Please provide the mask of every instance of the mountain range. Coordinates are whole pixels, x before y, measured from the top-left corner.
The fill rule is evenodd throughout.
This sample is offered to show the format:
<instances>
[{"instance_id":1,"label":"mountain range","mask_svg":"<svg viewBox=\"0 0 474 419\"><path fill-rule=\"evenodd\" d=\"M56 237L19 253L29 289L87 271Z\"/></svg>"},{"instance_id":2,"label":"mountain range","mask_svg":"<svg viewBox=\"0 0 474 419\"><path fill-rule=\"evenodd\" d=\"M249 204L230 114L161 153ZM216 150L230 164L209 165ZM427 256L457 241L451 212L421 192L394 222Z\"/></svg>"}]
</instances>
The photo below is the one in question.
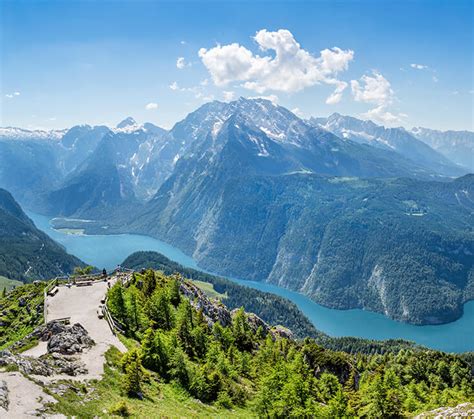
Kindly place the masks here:
<instances>
[{"instance_id":1,"label":"mountain range","mask_svg":"<svg viewBox=\"0 0 474 419\"><path fill-rule=\"evenodd\" d=\"M327 118L301 119L290 111L267 100L241 98L231 103L213 102L205 104L167 131L148 123L141 125L128 117L114 128L77 126L60 135L26 135L16 128L9 137L7 128L0 131L0 186L7 188L28 208L56 216L93 219L97 222L81 226L89 231L132 232L152 235L175 245L191 255L203 267L221 274L269 282L305 293L319 303L336 308L364 308L381 312L393 318L418 324L446 322L461 316L463 302L474 298L473 253L474 176L469 174L469 161L460 158L471 145L470 135L441 133L422 129L386 128L372 122L335 114ZM450 141L459 151L455 152L444 144Z\"/></svg>"}]
</instances>

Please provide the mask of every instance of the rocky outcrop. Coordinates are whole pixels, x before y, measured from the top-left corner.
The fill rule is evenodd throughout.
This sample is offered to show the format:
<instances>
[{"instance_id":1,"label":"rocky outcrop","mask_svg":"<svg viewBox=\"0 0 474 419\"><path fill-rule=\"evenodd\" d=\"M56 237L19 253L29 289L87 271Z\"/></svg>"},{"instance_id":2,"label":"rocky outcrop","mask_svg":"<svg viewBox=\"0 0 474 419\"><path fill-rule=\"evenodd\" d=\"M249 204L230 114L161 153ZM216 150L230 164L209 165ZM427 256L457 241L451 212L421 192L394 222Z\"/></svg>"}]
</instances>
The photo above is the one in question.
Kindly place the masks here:
<instances>
[{"instance_id":1,"label":"rocky outcrop","mask_svg":"<svg viewBox=\"0 0 474 419\"><path fill-rule=\"evenodd\" d=\"M83 352L83 350L92 346L96 343L89 337L87 330L81 325L77 323L72 326L65 325L57 321L52 321L37 328L31 333L21 340L12 345L11 349L15 350L24 346L26 342L37 339L44 342L48 342L47 348L49 353L58 353L66 355L71 355Z\"/></svg>"},{"instance_id":2,"label":"rocky outcrop","mask_svg":"<svg viewBox=\"0 0 474 419\"><path fill-rule=\"evenodd\" d=\"M16 343L12 348L21 347L27 342L36 339L43 341L47 341L47 349L48 353L37 358L14 354L8 350L0 351L0 366L13 366L23 373L29 375L51 376L57 374L62 374L73 376L88 373L87 369L84 364L76 359L73 355L81 353L84 349L89 348L94 345L94 341L89 337L88 333L84 327L77 323L72 326L65 325L56 321L52 321L45 325L39 327L21 341Z\"/></svg>"},{"instance_id":3,"label":"rocky outcrop","mask_svg":"<svg viewBox=\"0 0 474 419\"><path fill-rule=\"evenodd\" d=\"M2 408L8 411L9 403L9 392L7 384L4 380L0 380L0 408Z\"/></svg>"},{"instance_id":4,"label":"rocky outcrop","mask_svg":"<svg viewBox=\"0 0 474 419\"><path fill-rule=\"evenodd\" d=\"M235 316L239 309L229 310L223 303L216 299L212 300L198 287L189 281L183 280L180 285L180 293L189 299L193 307L201 311L209 326L211 326L218 321L224 327L231 325L233 317ZM271 326L254 313L249 313L245 312L246 318L251 330L255 334L260 327L264 335L271 334L274 339L279 338L294 339L293 333L288 329L282 326Z\"/></svg>"},{"instance_id":5,"label":"rocky outcrop","mask_svg":"<svg viewBox=\"0 0 474 419\"><path fill-rule=\"evenodd\" d=\"M223 327L229 326L232 321L231 315L226 306L219 301L215 300L211 301L197 286L188 281L182 281L180 285L180 292L189 299L194 308L201 311L209 325L211 326L218 321Z\"/></svg>"},{"instance_id":6,"label":"rocky outcrop","mask_svg":"<svg viewBox=\"0 0 474 419\"><path fill-rule=\"evenodd\" d=\"M290 339L294 339L294 337L293 332L289 329L283 326L279 325L278 325L271 328L270 333L275 337Z\"/></svg>"},{"instance_id":7,"label":"rocky outcrop","mask_svg":"<svg viewBox=\"0 0 474 419\"><path fill-rule=\"evenodd\" d=\"M416 416L415 419L429 418L432 419L457 418L474 418L474 403L466 403L460 404L454 407L441 407L437 409L427 412L422 413Z\"/></svg>"},{"instance_id":8,"label":"rocky outcrop","mask_svg":"<svg viewBox=\"0 0 474 419\"><path fill-rule=\"evenodd\" d=\"M71 327L63 325L59 323L53 323L48 329L48 324L43 336L48 333L52 333L51 337L48 340L48 344L47 348L49 353L58 353L66 355L70 355L82 352L85 349L94 345L94 341L89 336L85 328L78 323L75 324Z\"/></svg>"},{"instance_id":9,"label":"rocky outcrop","mask_svg":"<svg viewBox=\"0 0 474 419\"><path fill-rule=\"evenodd\" d=\"M72 357L64 356L56 353L44 355L38 358L24 356L13 354L7 350L0 351L0 366L13 366L23 373L28 375L51 376L57 374L63 374L71 376L76 376L81 374L85 374L88 372L83 363Z\"/></svg>"}]
</instances>

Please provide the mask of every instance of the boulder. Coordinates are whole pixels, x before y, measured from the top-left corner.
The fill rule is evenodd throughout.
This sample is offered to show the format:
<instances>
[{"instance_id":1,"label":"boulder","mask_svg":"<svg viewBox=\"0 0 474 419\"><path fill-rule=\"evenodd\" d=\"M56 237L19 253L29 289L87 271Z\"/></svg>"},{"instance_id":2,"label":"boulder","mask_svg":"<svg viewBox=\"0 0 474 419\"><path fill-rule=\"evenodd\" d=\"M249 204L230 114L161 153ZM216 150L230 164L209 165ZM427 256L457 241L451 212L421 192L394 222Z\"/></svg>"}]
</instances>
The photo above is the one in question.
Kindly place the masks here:
<instances>
[{"instance_id":1,"label":"boulder","mask_svg":"<svg viewBox=\"0 0 474 419\"><path fill-rule=\"evenodd\" d=\"M68 355L79 353L95 344L93 340L89 336L86 330L83 326L77 323L71 327L63 325L60 327L55 328L55 332L48 341L47 348L49 353L58 353Z\"/></svg>"},{"instance_id":2,"label":"boulder","mask_svg":"<svg viewBox=\"0 0 474 419\"><path fill-rule=\"evenodd\" d=\"M279 325L278 325L271 328L270 333L275 337L276 337L288 339L294 339L294 337L293 332L289 329L283 326Z\"/></svg>"}]
</instances>

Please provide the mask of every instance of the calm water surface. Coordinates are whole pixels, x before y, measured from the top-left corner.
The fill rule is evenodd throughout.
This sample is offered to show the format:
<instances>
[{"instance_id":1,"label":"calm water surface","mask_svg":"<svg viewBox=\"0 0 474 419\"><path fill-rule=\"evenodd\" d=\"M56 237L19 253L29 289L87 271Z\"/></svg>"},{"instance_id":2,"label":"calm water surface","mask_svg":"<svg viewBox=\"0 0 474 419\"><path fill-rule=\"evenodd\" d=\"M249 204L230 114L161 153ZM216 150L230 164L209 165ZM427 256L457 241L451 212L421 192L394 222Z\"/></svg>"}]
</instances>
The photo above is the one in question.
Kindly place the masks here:
<instances>
[{"instance_id":1,"label":"calm water surface","mask_svg":"<svg viewBox=\"0 0 474 419\"><path fill-rule=\"evenodd\" d=\"M474 351L474 301L465 304L463 317L454 322L442 325L430 326L416 326L394 321L380 314L357 309L353 310L337 310L324 307L317 304L301 294L272 285L258 282L240 280L229 278L235 282L263 291L270 292L286 298L294 302L307 317L312 321L316 328L332 336L353 336L372 339L404 338L435 349L451 352ZM187 267L198 268L195 261L175 247L153 238L145 236L129 234L117 235L98 235L94 236L65 234L57 231L51 227L50 218L29 212L29 216L41 230L66 247L67 251L86 262L99 268L113 269L134 251L147 250L156 251Z\"/></svg>"}]
</instances>

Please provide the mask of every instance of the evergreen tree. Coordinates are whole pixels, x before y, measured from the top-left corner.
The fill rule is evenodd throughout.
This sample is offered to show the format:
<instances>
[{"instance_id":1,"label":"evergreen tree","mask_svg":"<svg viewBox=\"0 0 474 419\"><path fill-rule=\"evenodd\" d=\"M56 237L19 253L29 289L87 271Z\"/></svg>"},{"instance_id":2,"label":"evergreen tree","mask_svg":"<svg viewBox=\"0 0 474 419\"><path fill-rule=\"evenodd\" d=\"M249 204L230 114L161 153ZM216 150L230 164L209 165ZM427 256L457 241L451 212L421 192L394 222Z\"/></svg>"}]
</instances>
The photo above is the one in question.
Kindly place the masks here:
<instances>
[{"instance_id":1,"label":"evergreen tree","mask_svg":"<svg viewBox=\"0 0 474 419\"><path fill-rule=\"evenodd\" d=\"M134 286L130 288L128 294L129 297L127 307L127 316L129 320L130 329L135 332L139 331L141 324L141 316L142 304L140 300L139 292Z\"/></svg>"},{"instance_id":2,"label":"evergreen tree","mask_svg":"<svg viewBox=\"0 0 474 419\"><path fill-rule=\"evenodd\" d=\"M180 280L178 276L174 276L171 280L169 287L169 297L171 304L177 308L181 301L180 290L179 292L180 286Z\"/></svg>"},{"instance_id":3,"label":"evergreen tree","mask_svg":"<svg viewBox=\"0 0 474 419\"><path fill-rule=\"evenodd\" d=\"M144 294L144 295L148 297L152 295L156 288L156 279L154 270L150 269L145 272L143 286L142 290Z\"/></svg>"},{"instance_id":4,"label":"evergreen tree","mask_svg":"<svg viewBox=\"0 0 474 419\"><path fill-rule=\"evenodd\" d=\"M142 362L145 367L158 373L164 378L168 378L169 360L169 350L165 342L165 336L159 331L155 331L149 327L144 334L142 342Z\"/></svg>"},{"instance_id":5,"label":"evergreen tree","mask_svg":"<svg viewBox=\"0 0 474 419\"><path fill-rule=\"evenodd\" d=\"M246 317L243 307L237 311L237 312L232 321L233 333L235 343L240 350L248 350L252 349L252 337L251 330Z\"/></svg>"},{"instance_id":6,"label":"evergreen tree","mask_svg":"<svg viewBox=\"0 0 474 419\"><path fill-rule=\"evenodd\" d=\"M145 374L142 365L140 355L138 349L132 349L129 353L124 365L125 373L125 378L123 383L126 394L132 397L137 397L142 398L142 383L144 379Z\"/></svg>"},{"instance_id":7,"label":"evergreen tree","mask_svg":"<svg viewBox=\"0 0 474 419\"><path fill-rule=\"evenodd\" d=\"M156 289L148 300L146 307L146 311L149 318L155 323L158 328L165 330L171 330L174 322L172 308L170 304L169 298L165 290L161 289Z\"/></svg>"},{"instance_id":8,"label":"evergreen tree","mask_svg":"<svg viewBox=\"0 0 474 419\"><path fill-rule=\"evenodd\" d=\"M194 357L194 348L193 329L192 308L188 300L184 299L180 304L178 309L176 325L176 336L179 343L181 347L190 357Z\"/></svg>"},{"instance_id":9,"label":"evergreen tree","mask_svg":"<svg viewBox=\"0 0 474 419\"><path fill-rule=\"evenodd\" d=\"M111 314L124 324L126 323L127 311L125 303L124 292L123 288L121 284L117 282L112 287L108 292L108 307L110 310Z\"/></svg>"}]
</instances>

